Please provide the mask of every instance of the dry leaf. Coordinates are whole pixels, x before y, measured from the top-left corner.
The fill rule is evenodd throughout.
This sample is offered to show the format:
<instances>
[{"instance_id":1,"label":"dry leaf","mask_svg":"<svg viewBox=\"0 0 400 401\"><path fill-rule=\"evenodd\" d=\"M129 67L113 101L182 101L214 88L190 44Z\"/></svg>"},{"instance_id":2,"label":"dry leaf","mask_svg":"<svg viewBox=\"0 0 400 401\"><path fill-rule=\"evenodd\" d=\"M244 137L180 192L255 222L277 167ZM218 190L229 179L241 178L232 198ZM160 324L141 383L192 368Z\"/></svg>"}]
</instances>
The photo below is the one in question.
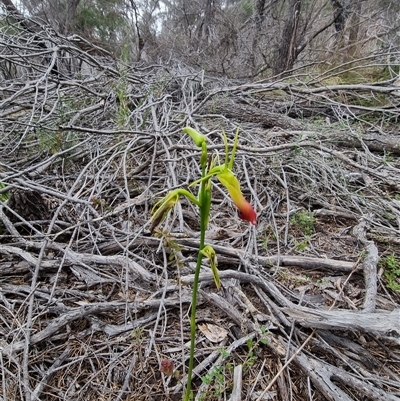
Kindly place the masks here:
<instances>
[{"instance_id":1,"label":"dry leaf","mask_svg":"<svg viewBox=\"0 0 400 401\"><path fill-rule=\"evenodd\" d=\"M219 326L209 323L205 323L203 324L199 324L198 327L200 331L204 334L207 339L213 343L218 343L222 341L227 337L228 331L225 329Z\"/></svg>"}]
</instances>

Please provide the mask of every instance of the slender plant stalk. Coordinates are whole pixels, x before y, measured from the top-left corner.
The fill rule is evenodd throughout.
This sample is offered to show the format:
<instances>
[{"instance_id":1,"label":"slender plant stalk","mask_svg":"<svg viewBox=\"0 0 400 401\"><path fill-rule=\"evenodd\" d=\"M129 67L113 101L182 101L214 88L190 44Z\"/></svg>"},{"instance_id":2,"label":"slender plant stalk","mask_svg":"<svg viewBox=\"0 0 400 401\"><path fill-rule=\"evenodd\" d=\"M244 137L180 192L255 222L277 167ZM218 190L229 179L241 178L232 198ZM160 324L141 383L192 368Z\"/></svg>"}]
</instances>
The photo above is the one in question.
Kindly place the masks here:
<instances>
[{"instance_id":1,"label":"slender plant stalk","mask_svg":"<svg viewBox=\"0 0 400 401\"><path fill-rule=\"evenodd\" d=\"M199 192L199 199L201 200L200 213L200 240L199 249L192 292L192 298L190 322L191 334L190 355L186 389L184 397L184 401L189 401L191 396L191 391L192 377L194 365L194 359L196 335L196 317L197 301L199 277L203 255L202 251L205 246L205 235L210 209L210 202L204 201L206 196L207 186L208 185L206 181L202 181ZM205 166L202 166L202 175L205 176Z\"/></svg>"},{"instance_id":2,"label":"slender plant stalk","mask_svg":"<svg viewBox=\"0 0 400 401\"><path fill-rule=\"evenodd\" d=\"M200 186L197 198L188 190L181 188L170 191L164 198L157 202L153 209L154 211L151 219L152 223L150 229L151 233L161 223L167 214L175 205L181 196L185 196L188 200L199 207L200 215L200 241L192 293L192 299L190 320L191 338L189 362L187 381L183 401L190 401L192 398L192 380L194 365L194 359L196 335L196 314L199 277L203 256L206 256L210 261L211 269L217 289L221 287L217 266L216 255L214 249L210 246L205 246L205 235L208 223L211 204L211 181L212 177L216 176L220 182L228 191L233 201L239 210L239 217L244 220L248 221L255 225L257 216L254 210L244 197L240 189L240 185L238 180L232 171L234 158L237 146L238 138L238 130L236 134L231 156L228 156L229 151L227 137L223 132L225 148L225 164L214 166L213 158L208 156L207 149L207 138L192 128L187 126L182 130L191 137L197 146L201 148L200 164L202 172L200 180L196 180L190 186L196 185L200 183Z\"/></svg>"},{"instance_id":3,"label":"slender plant stalk","mask_svg":"<svg viewBox=\"0 0 400 401\"><path fill-rule=\"evenodd\" d=\"M196 269L193 286L191 312L190 323L191 333L190 356L189 363L187 380L185 396L184 397L184 401L190 401L192 376L194 365L195 339L196 341L196 315L197 297L199 277L200 269L203 255L200 251L198 254ZM203 243L200 239L200 250L203 245L204 248L204 235L203 238Z\"/></svg>"}]
</instances>

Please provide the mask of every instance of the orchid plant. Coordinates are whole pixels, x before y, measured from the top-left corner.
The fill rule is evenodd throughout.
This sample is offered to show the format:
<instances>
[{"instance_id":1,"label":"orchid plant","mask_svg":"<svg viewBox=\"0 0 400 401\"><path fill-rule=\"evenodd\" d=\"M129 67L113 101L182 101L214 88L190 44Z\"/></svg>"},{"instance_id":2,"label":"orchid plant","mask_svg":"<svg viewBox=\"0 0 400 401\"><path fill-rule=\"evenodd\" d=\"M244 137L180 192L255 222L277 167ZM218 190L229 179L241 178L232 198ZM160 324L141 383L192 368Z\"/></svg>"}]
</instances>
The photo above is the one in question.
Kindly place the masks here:
<instances>
[{"instance_id":1,"label":"orchid plant","mask_svg":"<svg viewBox=\"0 0 400 401\"><path fill-rule=\"evenodd\" d=\"M184 401L191 399L191 388L194 359L196 327L196 310L200 268L204 257L209 259L211 269L217 289L219 290L221 286L217 267L217 260L215 250L209 245L205 245L205 236L209 218L211 202L211 180L215 176L219 181L227 190L238 210L238 216L242 219L247 221L255 225L257 224L257 215L250 203L244 197L241 191L239 181L232 171L235 156L237 148L239 131L237 130L235 137L231 154L229 156L229 149L227 137L223 131L223 136L225 148L225 160L223 164L216 165L217 158L209 157L207 151L207 137L190 127L186 127L182 130L191 137L194 142L201 150L200 162L201 170L201 178L188 186L191 187L199 185L198 195L196 196L188 190L180 188L171 191L162 199L154 205L151 220L151 233L164 220L168 213L177 203L182 195L199 208L200 218L200 243L193 285L191 312L190 320L191 334L190 356L186 388L184 396Z\"/></svg>"}]
</instances>

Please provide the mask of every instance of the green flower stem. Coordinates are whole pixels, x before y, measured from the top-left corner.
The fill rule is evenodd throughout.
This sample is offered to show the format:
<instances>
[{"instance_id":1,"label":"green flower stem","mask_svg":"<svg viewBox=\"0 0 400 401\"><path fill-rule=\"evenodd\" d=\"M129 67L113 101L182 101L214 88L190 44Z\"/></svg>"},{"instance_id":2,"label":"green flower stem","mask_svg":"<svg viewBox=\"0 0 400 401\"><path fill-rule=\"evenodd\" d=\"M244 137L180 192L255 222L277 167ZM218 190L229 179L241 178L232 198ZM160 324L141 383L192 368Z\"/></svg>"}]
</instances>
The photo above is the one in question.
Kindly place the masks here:
<instances>
[{"instance_id":1,"label":"green flower stem","mask_svg":"<svg viewBox=\"0 0 400 401\"><path fill-rule=\"evenodd\" d=\"M211 193L208 181L202 181L200 187L199 193L200 207L200 240L199 249L192 292L192 298L190 322L191 334L190 355L186 389L184 397L184 401L189 401L191 398L191 391L192 377L194 365L194 359L196 335L196 313L199 277L203 255L202 251L205 246L205 235L209 216L211 200ZM204 177L206 173L206 166L202 164L202 176Z\"/></svg>"},{"instance_id":2,"label":"green flower stem","mask_svg":"<svg viewBox=\"0 0 400 401\"><path fill-rule=\"evenodd\" d=\"M197 298L199 278L200 269L202 261L203 255L200 251L198 254L197 263L196 267L192 293L192 300L190 322L191 334L190 355L188 373L187 379L186 390L184 398L184 401L190 401L191 392L192 376L194 365L195 342L196 338L196 314ZM204 235L201 235L200 242L200 250L204 245Z\"/></svg>"},{"instance_id":3,"label":"green flower stem","mask_svg":"<svg viewBox=\"0 0 400 401\"><path fill-rule=\"evenodd\" d=\"M240 211L239 217L256 225L257 216L251 205L246 201L241 192L239 183L232 171L236 149L238 144L238 137L239 131L237 130L235 137L232 151L229 158L229 149L227 137L223 131L223 136L225 148L225 163L222 165L214 166L214 159L207 154L207 137L201 134L191 127L186 127L182 130L189 135L198 147L201 147L201 153L200 162L202 174L200 179L190 184L189 188L199 184L200 186L197 198L189 191L181 188L170 191L165 198L156 203L153 209L150 231L152 231L160 224L167 214L175 205L179 200L180 196L184 196L191 202L199 207L200 215L200 242L195 273L192 292L192 299L190 321L191 342L187 380L183 401L189 401L193 399L192 388L192 380L194 365L194 361L196 334L196 318L197 300L199 281L199 277L203 256L205 256L209 259L216 287L220 289L220 280L217 267L216 255L214 249L210 246L205 247L205 235L208 224L211 204L211 180L215 175L226 188Z\"/></svg>"}]
</instances>

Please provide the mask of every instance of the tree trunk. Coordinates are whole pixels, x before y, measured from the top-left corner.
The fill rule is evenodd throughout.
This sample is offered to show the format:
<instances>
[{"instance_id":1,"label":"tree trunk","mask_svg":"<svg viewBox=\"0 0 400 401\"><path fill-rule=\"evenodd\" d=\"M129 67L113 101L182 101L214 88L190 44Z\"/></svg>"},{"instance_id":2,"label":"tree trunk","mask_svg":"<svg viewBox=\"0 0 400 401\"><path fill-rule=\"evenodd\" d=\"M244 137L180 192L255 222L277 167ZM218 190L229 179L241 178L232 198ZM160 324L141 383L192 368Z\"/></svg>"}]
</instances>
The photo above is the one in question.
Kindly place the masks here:
<instances>
[{"instance_id":1,"label":"tree trunk","mask_svg":"<svg viewBox=\"0 0 400 401\"><path fill-rule=\"evenodd\" d=\"M262 30L262 25L265 17L264 12L265 4L265 0L256 0L255 8L254 23L254 35L252 43L252 51L250 55L249 61L251 66L253 70L254 75L257 71L256 55L258 52L258 46Z\"/></svg>"},{"instance_id":2,"label":"tree trunk","mask_svg":"<svg viewBox=\"0 0 400 401\"><path fill-rule=\"evenodd\" d=\"M360 23L361 1L359 0L355 2L354 6L350 20L349 33L349 38L348 45L349 43L348 55L350 59L354 58L356 54L357 50L357 46L359 27Z\"/></svg>"},{"instance_id":3,"label":"tree trunk","mask_svg":"<svg viewBox=\"0 0 400 401\"><path fill-rule=\"evenodd\" d=\"M296 36L299 19L300 15L301 5L301 0L289 0L288 14L286 20L284 28L282 33L282 37L281 46L279 46L276 57L276 62L274 68L274 73L279 74L292 68L298 54L296 50L296 46L297 40Z\"/></svg>"},{"instance_id":4,"label":"tree trunk","mask_svg":"<svg viewBox=\"0 0 400 401\"><path fill-rule=\"evenodd\" d=\"M63 24L63 32L66 36L67 35L71 33L74 32L74 28L77 8L80 2L80 0L68 0L65 6L65 14Z\"/></svg>"},{"instance_id":5,"label":"tree trunk","mask_svg":"<svg viewBox=\"0 0 400 401\"><path fill-rule=\"evenodd\" d=\"M214 0L206 0L205 5L204 16L201 21L196 30L197 50L202 49L203 45L207 46L209 42L212 24L214 19L215 13L215 9L216 5Z\"/></svg>"},{"instance_id":6,"label":"tree trunk","mask_svg":"<svg viewBox=\"0 0 400 401\"><path fill-rule=\"evenodd\" d=\"M334 22L336 33L339 34L344 30L346 21L348 17L348 13L345 8L343 3L342 3L338 0L331 0L332 5L334 12Z\"/></svg>"}]
</instances>

